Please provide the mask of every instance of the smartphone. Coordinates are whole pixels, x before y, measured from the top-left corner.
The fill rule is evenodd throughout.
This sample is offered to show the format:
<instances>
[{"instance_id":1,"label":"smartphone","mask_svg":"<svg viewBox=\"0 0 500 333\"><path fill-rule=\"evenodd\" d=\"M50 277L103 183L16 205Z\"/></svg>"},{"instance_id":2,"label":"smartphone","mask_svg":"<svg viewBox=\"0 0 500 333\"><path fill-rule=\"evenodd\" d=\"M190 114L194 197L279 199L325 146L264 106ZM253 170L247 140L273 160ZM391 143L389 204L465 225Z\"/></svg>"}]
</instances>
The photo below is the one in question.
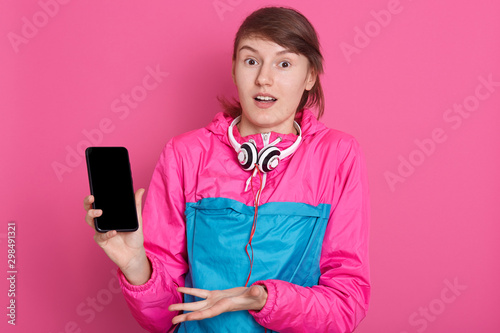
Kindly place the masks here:
<instances>
[{"instance_id":1,"label":"smartphone","mask_svg":"<svg viewBox=\"0 0 500 333\"><path fill-rule=\"evenodd\" d=\"M99 232L103 233L112 230L116 230L122 232L129 232L138 230L138 222L130 163L127 149L124 147L88 147L85 152L86 156L87 168L91 193L94 197L93 209L102 209L102 215L94 219L95 229Z\"/></svg>"}]
</instances>

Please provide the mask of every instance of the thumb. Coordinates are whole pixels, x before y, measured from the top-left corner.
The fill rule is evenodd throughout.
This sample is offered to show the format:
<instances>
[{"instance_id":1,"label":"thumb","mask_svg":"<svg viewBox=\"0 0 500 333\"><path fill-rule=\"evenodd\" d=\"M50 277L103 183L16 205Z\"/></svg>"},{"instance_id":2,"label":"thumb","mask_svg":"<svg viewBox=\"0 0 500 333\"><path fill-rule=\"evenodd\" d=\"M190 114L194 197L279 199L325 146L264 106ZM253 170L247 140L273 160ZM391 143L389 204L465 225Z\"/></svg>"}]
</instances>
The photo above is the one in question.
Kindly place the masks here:
<instances>
[{"instance_id":1,"label":"thumb","mask_svg":"<svg viewBox=\"0 0 500 333\"><path fill-rule=\"evenodd\" d=\"M145 191L142 187L135 192L135 197L136 207L139 225L139 229L143 230L142 229L142 198Z\"/></svg>"}]
</instances>

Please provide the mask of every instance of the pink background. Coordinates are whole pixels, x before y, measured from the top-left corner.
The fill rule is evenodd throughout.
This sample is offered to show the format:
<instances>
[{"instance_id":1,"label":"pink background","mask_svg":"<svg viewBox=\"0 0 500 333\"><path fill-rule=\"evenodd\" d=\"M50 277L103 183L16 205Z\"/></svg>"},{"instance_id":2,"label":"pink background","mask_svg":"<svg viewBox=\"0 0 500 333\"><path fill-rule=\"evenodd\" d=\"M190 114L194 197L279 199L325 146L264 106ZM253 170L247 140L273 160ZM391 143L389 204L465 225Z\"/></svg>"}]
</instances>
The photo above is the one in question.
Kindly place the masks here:
<instances>
[{"instance_id":1,"label":"pink background","mask_svg":"<svg viewBox=\"0 0 500 333\"><path fill-rule=\"evenodd\" d=\"M130 150L136 188L147 187L160 151L170 137L206 125L220 109L215 96L236 94L230 75L232 40L241 20L256 8L266 5L289 5L302 11L316 27L322 44L326 71L323 80L327 106L323 120L328 126L350 133L359 140L367 157L372 199L371 258L373 292L370 311L356 332L499 332L500 212L499 196L500 182L500 85L485 85L481 78L500 83L500 4L496 1L373 0L369 1L245 1L241 0L169 1L66 1L45 0L17 1L7 0L0 3L0 55L1 155L0 276L1 331L35 332L142 332L132 317L118 288L113 264L93 241L93 232L84 221L83 199L89 192L83 149L94 141L101 145L124 145ZM17 221L17 245L16 327L7 324L7 222ZM122 96L131 94L137 101L129 107L121 100ZM148 69L163 72L156 81L148 76ZM461 115L452 109L466 103Z\"/></svg>"}]
</instances>

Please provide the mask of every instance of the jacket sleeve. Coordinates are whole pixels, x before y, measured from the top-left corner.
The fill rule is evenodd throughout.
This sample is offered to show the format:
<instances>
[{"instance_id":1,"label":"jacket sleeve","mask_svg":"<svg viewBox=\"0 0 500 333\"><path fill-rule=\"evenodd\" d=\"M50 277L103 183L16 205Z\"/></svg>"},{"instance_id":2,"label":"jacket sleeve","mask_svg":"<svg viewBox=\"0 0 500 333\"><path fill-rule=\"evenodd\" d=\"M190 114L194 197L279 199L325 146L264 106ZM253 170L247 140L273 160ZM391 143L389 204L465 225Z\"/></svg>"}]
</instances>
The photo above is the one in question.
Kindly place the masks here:
<instances>
[{"instance_id":1,"label":"jacket sleeve","mask_svg":"<svg viewBox=\"0 0 500 333\"><path fill-rule=\"evenodd\" d=\"M369 223L369 194L364 157L357 141L350 139L340 143L336 154L341 156L336 169L335 182L332 206L323 242L320 263L321 275L317 286L304 287L279 280L264 280L253 283L265 285L268 292L268 299L263 309L259 312L249 311L259 324L269 329L281 332L352 332L365 316L368 308L370 293L368 253Z\"/></svg>"},{"instance_id":2,"label":"jacket sleeve","mask_svg":"<svg viewBox=\"0 0 500 333\"><path fill-rule=\"evenodd\" d=\"M183 188L181 167L173 147L173 141L170 141L163 151L154 171L143 211L144 248L152 266L152 276L145 284L137 286L130 284L118 268L119 279L123 294L133 315L140 325L150 332L166 332L173 329L172 324L172 318L178 313L168 311L168 305L183 302L182 295L175 290L179 286L184 286L184 277L188 269L187 260L184 216L185 204Z\"/></svg>"}]
</instances>

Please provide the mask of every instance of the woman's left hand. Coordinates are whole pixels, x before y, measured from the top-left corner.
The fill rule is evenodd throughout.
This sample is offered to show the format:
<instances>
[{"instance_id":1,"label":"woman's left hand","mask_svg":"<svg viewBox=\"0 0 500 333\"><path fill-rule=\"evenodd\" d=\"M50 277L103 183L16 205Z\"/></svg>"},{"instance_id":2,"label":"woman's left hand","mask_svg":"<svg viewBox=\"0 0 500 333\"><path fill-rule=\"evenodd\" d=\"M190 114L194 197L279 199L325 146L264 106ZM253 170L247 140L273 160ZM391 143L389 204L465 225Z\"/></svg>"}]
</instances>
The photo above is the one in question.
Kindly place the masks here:
<instances>
[{"instance_id":1,"label":"woman's left hand","mask_svg":"<svg viewBox=\"0 0 500 333\"><path fill-rule=\"evenodd\" d=\"M251 310L260 311L264 306L267 300L267 291L263 285L254 285L250 287L240 287L223 290L215 290L211 291L207 290L193 288L179 287L176 291L205 299L197 302L173 304L169 306L169 311L192 311L192 312L181 314L173 318L172 322L175 324L186 321L199 320L214 317L225 312L245 310Z\"/></svg>"}]
</instances>

